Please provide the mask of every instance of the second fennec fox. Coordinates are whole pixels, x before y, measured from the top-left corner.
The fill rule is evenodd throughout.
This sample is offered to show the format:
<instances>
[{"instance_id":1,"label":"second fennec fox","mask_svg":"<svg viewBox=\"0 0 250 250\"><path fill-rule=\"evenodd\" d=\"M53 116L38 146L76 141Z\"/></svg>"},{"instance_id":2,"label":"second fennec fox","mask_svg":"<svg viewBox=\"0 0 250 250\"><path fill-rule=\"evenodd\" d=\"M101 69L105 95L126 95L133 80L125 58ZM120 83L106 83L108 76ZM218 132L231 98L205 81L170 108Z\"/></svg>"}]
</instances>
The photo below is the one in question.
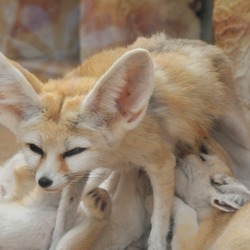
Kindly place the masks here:
<instances>
[{"instance_id":1,"label":"second fennec fox","mask_svg":"<svg viewBox=\"0 0 250 250\"><path fill-rule=\"evenodd\" d=\"M143 167L148 174L153 187L154 199L152 226L147 249L154 250L166 249L166 236L173 197L174 171L175 161L174 151L176 143L192 144L209 133L215 122L220 125L221 137L229 136L243 144L248 136L234 94L229 63L219 49L199 41L171 40L160 34L148 39L140 38L131 46L105 51L90 58L75 70L61 79L51 80L43 84L19 65L10 61L1 54L0 59L0 121L15 132L19 141L22 145L29 166L36 170L36 181L47 190L56 190L66 185L69 180L76 178L97 167L114 168L118 166L127 167ZM74 211L68 197L59 211L63 214L56 219L70 218L68 212ZM57 241L61 234L68 230L70 222L60 222L56 227L54 240ZM65 228L58 228L61 224ZM239 125L243 126L238 130Z\"/></svg>"},{"instance_id":2,"label":"second fennec fox","mask_svg":"<svg viewBox=\"0 0 250 250\"><path fill-rule=\"evenodd\" d=\"M250 237L249 230L250 212L249 208L250 192L244 185L232 176L232 173L227 163L220 153L214 146L215 144L208 141L204 141L203 150L198 153L188 153L179 159L175 171L176 184L175 189L176 195L180 198L175 204L174 216L175 222L174 237L172 249L193 250L249 250ZM195 216L190 216L192 209Z\"/></svg>"}]
</instances>

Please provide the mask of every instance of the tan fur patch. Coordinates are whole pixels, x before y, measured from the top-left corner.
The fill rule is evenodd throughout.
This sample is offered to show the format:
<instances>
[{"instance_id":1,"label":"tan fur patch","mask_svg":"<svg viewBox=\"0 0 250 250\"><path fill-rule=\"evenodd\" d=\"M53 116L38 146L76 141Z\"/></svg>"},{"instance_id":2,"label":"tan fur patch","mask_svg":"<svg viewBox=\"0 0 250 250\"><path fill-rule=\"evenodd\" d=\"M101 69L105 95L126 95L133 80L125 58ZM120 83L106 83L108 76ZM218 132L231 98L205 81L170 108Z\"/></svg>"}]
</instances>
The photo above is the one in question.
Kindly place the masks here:
<instances>
[{"instance_id":1,"label":"tan fur patch","mask_svg":"<svg viewBox=\"0 0 250 250\"><path fill-rule=\"evenodd\" d=\"M58 158L57 158L59 163L57 171L59 172L57 173L63 174L63 175L67 173L69 173L69 168L66 162L62 156L58 156Z\"/></svg>"}]
</instances>

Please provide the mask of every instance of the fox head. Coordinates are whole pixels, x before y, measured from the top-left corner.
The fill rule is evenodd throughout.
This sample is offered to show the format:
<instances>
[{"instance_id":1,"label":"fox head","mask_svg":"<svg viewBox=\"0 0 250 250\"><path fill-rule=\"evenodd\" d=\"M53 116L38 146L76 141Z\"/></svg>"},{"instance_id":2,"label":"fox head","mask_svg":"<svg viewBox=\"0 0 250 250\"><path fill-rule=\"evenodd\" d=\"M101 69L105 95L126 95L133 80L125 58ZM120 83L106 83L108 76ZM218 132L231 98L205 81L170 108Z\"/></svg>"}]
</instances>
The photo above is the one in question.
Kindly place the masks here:
<instances>
[{"instance_id":1,"label":"fox head","mask_svg":"<svg viewBox=\"0 0 250 250\"><path fill-rule=\"evenodd\" d=\"M15 133L18 141L21 145L27 161L30 168L36 172L36 180L39 185L49 190L55 190L60 189L73 179L78 177L97 167L108 167L114 157L113 153L128 131L135 129L144 117L154 86L154 72L152 59L147 51L143 49L134 49L123 54L110 65L104 72L99 75L94 74L92 67L87 74L79 74L82 66L74 72L61 79L51 80L45 84L41 83L36 77L19 65L7 59L4 55L0 54L0 122Z\"/></svg>"}]
</instances>

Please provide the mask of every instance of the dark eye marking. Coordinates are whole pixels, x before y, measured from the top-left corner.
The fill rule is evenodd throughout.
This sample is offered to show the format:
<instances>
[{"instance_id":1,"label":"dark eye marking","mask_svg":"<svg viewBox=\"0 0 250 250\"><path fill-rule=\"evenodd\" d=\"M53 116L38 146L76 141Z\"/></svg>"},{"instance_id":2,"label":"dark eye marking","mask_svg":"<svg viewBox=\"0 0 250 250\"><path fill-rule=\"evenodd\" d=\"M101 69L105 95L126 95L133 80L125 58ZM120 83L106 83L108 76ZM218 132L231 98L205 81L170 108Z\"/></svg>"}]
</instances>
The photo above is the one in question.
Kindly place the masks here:
<instances>
[{"instance_id":1,"label":"dark eye marking","mask_svg":"<svg viewBox=\"0 0 250 250\"><path fill-rule=\"evenodd\" d=\"M209 151L208 153L208 148L203 143L201 144L200 145L199 149L200 153L199 156L204 163L206 160L204 155L208 155Z\"/></svg>"},{"instance_id":2,"label":"dark eye marking","mask_svg":"<svg viewBox=\"0 0 250 250\"><path fill-rule=\"evenodd\" d=\"M30 150L37 154L42 155L40 156L44 156L44 151L39 147L34 144L30 143L31 144L26 144L29 146Z\"/></svg>"},{"instance_id":3,"label":"dark eye marking","mask_svg":"<svg viewBox=\"0 0 250 250\"><path fill-rule=\"evenodd\" d=\"M201 144L199 149L200 153L207 154L208 154L208 150L207 147L203 144Z\"/></svg>"},{"instance_id":4,"label":"dark eye marking","mask_svg":"<svg viewBox=\"0 0 250 250\"><path fill-rule=\"evenodd\" d=\"M86 148L77 147L75 148L64 153L63 152L63 156L62 154L63 158L70 157L74 155L75 155L79 154L86 150Z\"/></svg>"},{"instance_id":5,"label":"dark eye marking","mask_svg":"<svg viewBox=\"0 0 250 250\"><path fill-rule=\"evenodd\" d=\"M199 155L200 159L204 162L206 161L204 157L200 154Z\"/></svg>"}]
</instances>

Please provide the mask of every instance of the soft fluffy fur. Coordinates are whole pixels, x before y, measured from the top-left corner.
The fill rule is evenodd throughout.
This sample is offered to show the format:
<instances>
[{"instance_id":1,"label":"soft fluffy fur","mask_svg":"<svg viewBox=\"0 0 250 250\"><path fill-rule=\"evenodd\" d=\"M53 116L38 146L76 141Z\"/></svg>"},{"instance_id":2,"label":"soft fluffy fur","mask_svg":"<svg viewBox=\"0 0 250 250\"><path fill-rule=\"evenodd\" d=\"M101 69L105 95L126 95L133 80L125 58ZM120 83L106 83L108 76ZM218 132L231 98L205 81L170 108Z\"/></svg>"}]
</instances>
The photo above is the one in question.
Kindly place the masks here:
<instances>
[{"instance_id":1,"label":"soft fluffy fur","mask_svg":"<svg viewBox=\"0 0 250 250\"><path fill-rule=\"evenodd\" d=\"M24 249L40 249L47 250L50 244L55 223L57 208L59 201L58 196L54 193L49 193L38 186L31 195L25 199L18 202L4 202L0 203L0 224L1 228L0 237L0 249L7 250L11 249L16 250L21 248Z\"/></svg>"},{"instance_id":2,"label":"soft fluffy fur","mask_svg":"<svg viewBox=\"0 0 250 250\"><path fill-rule=\"evenodd\" d=\"M0 168L0 201L8 201L19 200L27 195L35 186L35 173L29 169L22 153L19 152L6 161Z\"/></svg>"},{"instance_id":3,"label":"soft fluffy fur","mask_svg":"<svg viewBox=\"0 0 250 250\"><path fill-rule=\"evenodd\" d=\"M57 210L61 196L61 191L52 192L48 192L38 186L28 185L30 182L34 184L34 176L27 169L26 163L23 159L21 153L15 155L3 166L4 170L4 176L0 171L0 187L3 187L5 192L0 203L0 250L13 250L22 249L31 250L36 249L43 250L47 250L51 243L52 236L56 221ZM63 238L62 245L57 249L69 249L68 245L73 246L73 249L78 250L74 246L77 241L82 243L80 249L92 249L96 243L108 222L111 210L111 204L109 196L105 190L98 188L94 188L84 195L73 224L73 230ZM74 242L68 240L73 231L74 235ZM81 234L80 239L77 233L80 229ZM25 196L21 199L21 195ZM33 183L31 178L33 176Z\"/></svg>"},{"instance_id":4,"label":"soft fluffy fur","mask_svg":"<svg viewBox=\"0 0 250 250\"><path fill-rule=\"evenodd\" d=\"M174 151L176 143L193 144L209 133L214 124L218 125L218 139L229 138L234 142L247 147L247 133L234 94L230 68L228 61L219 49L199 41L177 40L166 39L165 35L158 35L149 39L139 38L133 45L103 52L87 60L78 68L62 79L51 80L44 85L33 76L18 65L12 63L2 55L0 59L0 121L17 134L18 141L23 145L23 149L30 168L35 169L37 182L44 177L52 181L51 185L45 188L49 190L57 190L63 187L72 179L83 175L88 171L98 167L116 168L141 167L148 173L154 191L154 207L152 217L152 228L148 242L150 250L166 248L165 236L167 231L173 197L174 173L175 160ZM53 239L55 243L70 227L70 219L78 206L78 202L69 203L67 196L73 194L68 191L60 206L56 229Z\"/></svg>"},{"instance_id":5,"label":"soft fluffy fur","mask_svg":"<svg viewBox=\"0 0 250 250\"><path fill-rule=\"evenodd\" d=\"M149 181L144 172L138 171L135 169L131 169L120 171L111 171L106 177L107 170L101 169L92 174L91 172L90 182L95 182L94 186L98 185L98 179L101 179L99 187L105 189L111 195L112 209L111 214L104 228L100 227L98 233L98 237L96 236L97 232L92 232L96 240L90 249L95 250L124 250L138 240L143 234L146 231L150 228L150 220L144 205L145 199L148 195L152 195L152 192ZM84 220L79 221L78 230L74 227L61 239L55 249L66 249L68 250L83 249L86 244L82 239L87 238L83 235L88 231L84 231L79 228L91 228L91 225L86 225L86 222ZM91 188L92 184L87 183L86 188L87 194ZM82 244L78 241L81 240Z\"/></svg>"},{"instance_id":6,"label":"soft fluffy fur","mask_svg":"<svg viewBox=\"0 0 250 250\"><path fill-rule=\"evenodd\" d=\"M102 250L106 249L123 250L141 237L145 230L151 226L146 214L144 203L147 195L152 195L150 184L145 172L131 168L131 169L120 171L111 171L104 169L98 169L90 174L83 197L83 202L81 202L76 216L73 220L72 228L60 241L56 248L61 249L70 250L83 249ZM1 244L1 249L19 249L21 240L26 239L24 249L33 249L37 247L40 249L47 249L51 242L51 235L55 225L58 206L61 192L47 192L38 186L34 189L35 185L34 180L34 174L30 172L24 159L22 153L17 153L2 166L3 170L0 174L0 186L4 191L0 196L2 203L0 202L1 219L0 226L5 230L0 233ZM23 218L20 224L16 228L16 219ZM111 203L106 192L107 190L111 196ZM26 234L28 229L31 234ZM96 189L97 186L101 187Z\"/></svg>"},{"instance_id":7,"label":"soft fluffy fur","mask_svg":"<svg viewBox=\"0 0 250 250\"><path fill-rule=\"evenodd\" d=\"M239 223L243 223L245 211L250 205L240 208L250 200L250 191L241 183L233 177L229 168L218 156L218 154L209 151L208 154L201 153L199 154L187 154L177 165L175 174L176 182L176 193L183 201L179 200L175 210L176 228L175 236L178 241L174 242L175 246L179 245L180 249L186 250L214 249L212 250L230 249L249 249L249 244L244 248L240 246L244 239L246 244L246 238L244 232L242 235L242 230L237 231L237 237L231 238L224 233L228 231L228 225L232 224L235 218ZM188 238L184 233L187 229L192 236ZM187 213L194 214L191 218L185 219ZM211 189L211 183L215 187ZM250 238L248 234L248 243ZM189 212L192 207L193 211ZM239 222L239 218L241 218L241 222ZM195 213L197 217L195 219ZM173 249L179 249L174 247Z\"/></svg>"},{"instance_id":8,"label":"soft fluffy fur","mask_svg":"<svg viewBox=\"0 0 250 250\"><path fill-rule=\"evenodd\" d=\"M249 228L250 220L250 203L248 203L237 212L230 220L218 239L217 239L213 245L212 250L247 250L249 249L250 237L250 232Z\"/></svg>"}]
</instances>

